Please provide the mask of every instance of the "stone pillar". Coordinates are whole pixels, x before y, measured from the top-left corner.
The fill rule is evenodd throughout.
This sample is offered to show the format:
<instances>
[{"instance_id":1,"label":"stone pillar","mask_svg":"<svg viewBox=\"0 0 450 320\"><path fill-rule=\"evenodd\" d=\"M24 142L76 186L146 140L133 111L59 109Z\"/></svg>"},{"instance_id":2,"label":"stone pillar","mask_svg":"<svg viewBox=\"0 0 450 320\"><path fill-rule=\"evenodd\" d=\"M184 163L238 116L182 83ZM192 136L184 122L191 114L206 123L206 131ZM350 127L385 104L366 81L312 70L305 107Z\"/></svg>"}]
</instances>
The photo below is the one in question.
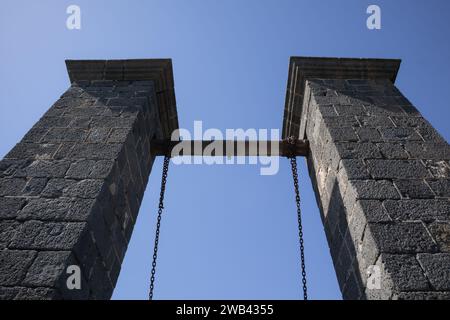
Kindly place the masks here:
<instances>
[{"instance_id":1,"label":"stone pillar","mask_svg":"<svg viewBox=\"0 0 450 320\"><path fill-rule=\"evenodd\" d=\"M173 129L178 128L173 86L171 60L122 60L118 61L67 61L68 72L71 80L71 86L0 163L0 299L109 299L114 288L139 209L154 158L151 151L151 138L168 138ZM66 284L69 275L67 268L71 265L79 266L81 273L81 289L69 290Z\"/></svg>"},{"instance_id":2,"label":"stone pillar","mask_svg":"<svg viewBox=\"0 0 450 320\"><path fill-rule=\"evenodd\" d=\"M400 62L399 60L306 58L291 58L283 133L284 137L292 135L310 140L310 152L307 160L338 280L344 299L450 299L450 187L449 172L450 148L446 142L394 85Z\"/></svg>"}]
</instances>

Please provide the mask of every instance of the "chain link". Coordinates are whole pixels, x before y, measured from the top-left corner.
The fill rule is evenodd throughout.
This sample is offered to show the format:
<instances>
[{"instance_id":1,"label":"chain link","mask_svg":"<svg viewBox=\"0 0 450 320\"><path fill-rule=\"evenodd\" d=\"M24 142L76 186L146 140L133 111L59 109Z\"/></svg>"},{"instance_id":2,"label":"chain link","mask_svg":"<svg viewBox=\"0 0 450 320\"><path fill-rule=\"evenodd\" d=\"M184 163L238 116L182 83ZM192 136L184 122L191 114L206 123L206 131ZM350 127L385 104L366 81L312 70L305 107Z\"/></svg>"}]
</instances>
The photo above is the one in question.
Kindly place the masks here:
<instances>
[{"instance_id":1,"label":"chain link","mask_svg":"<svg viewBox=\"0 0 450 320\"><path fill-rule=\"evenodd\" d=\"M159 240L161 221L162 214L164 207L164 197L166 185L168 171L170 160L170 156L165 156L163 166L159 203L157 220L155 237L154 246L152 266L149 291L149 300L153 299L154 284L155 278L157 257Z\"/></svg>"},{"instance_id":2,"label":"chain link","mask_svg":"<svg viewBox=\"0 0 450 320\"><path fill-rule=\"evenodd\" d=\"M164 160L161 184L161 188L159 202L157 221L155 237L150 283L149 294L149 300L153 300L154 283L155 279L156 267L159 239L162 214L164 207L164 197L168 172L168 169L170 161L170 157L166 156ZM299 237L301 260L302 280L304 300L307 300L307 288L306 273L304 249L304 245L302 223L300 203L299 185L298 181L297 164L295 156L291 156L290 159L294 183L297 211Z\"/></svg>"},{"instance_id":3,"label":"chain link","mask_svg":"<svg viewBox=\"0 0 450 320\"><path fill-rule=\"evenodd\" d=\"M298 225L299 239L301 259L301 268L303 291L304 300L308 300L307 293L306 269L305 264L304 244L303 235L302 221L301 214L300 199L299 186L297 168L297 162L295 156L291 156L290 161L291 165L295 191L295 195L297 210Z\"/></svg>"}]
</instances>

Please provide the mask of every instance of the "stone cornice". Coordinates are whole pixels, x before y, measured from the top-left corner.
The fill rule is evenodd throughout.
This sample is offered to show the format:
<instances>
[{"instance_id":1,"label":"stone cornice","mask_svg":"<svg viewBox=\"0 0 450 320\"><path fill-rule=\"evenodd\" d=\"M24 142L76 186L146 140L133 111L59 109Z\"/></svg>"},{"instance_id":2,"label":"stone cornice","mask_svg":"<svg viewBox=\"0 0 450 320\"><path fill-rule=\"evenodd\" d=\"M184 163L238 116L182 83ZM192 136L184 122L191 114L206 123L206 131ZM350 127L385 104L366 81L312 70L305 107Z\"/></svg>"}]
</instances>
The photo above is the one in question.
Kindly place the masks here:
<instances>
[{"instance_id":1,"label":"stone cornice","mask_svg":"<svg viewBox=\"0 0 450 320\"><path fill-rule=\"evenodd\" d=\"M165 138L169 139L173 130L178 129L178 121L174 85L172 63L171 59L133 59L131 60L66 60L66 65L71 83L78 80L115 80L119 81L134 80L151 80L154 82L161 124Z\"/></svg>"},{"instance_id":2,"label":"stone cornice","mask_svg":"<svg viewBox=\"0 0 450 320\"><path fill-rule=\"evenodd\" d=\"M297 131L300 125L302 110L305 81L309 79L388 79L394 83L395 81L401 61L397 59L366 59L344 58L293 57L290 57L290 62L283 121L283 130L282 137L286 138L290 136L294 136L303 139L303 135Z\"/></svg>"}]
</instances>

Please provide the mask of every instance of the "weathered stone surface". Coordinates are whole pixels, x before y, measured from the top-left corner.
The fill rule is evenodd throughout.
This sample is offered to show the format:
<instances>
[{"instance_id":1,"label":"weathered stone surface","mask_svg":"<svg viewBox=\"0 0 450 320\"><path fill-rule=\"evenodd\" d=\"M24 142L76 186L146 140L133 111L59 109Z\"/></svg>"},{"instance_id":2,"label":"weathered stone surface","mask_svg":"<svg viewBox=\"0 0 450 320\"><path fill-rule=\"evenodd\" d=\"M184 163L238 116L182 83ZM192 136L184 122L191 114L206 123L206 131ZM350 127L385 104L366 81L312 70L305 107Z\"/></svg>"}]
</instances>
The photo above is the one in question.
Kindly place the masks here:
<instances>
[{"instance_id":1,"label":"weathered stone surface","mask_svg":"<svg viewBox=\"0 0 450 320\"><path fill-rule=\"evenodd\" d=\"M436 179L434 180L427 180L427 182L430 187L433 191L438 197L443 197L450 198L450 179Z\"/></svg>"},{"instance_id":2,"label":"weathered stone surface","mask_svg":"<svg viewBox=\"0 0 450 320\"><path fill-rule=\"evenodd\" d=\"M0 197L0 219L14 219L16 216L18 212L23 206L25 204L25 200L22 198Z\"/></svg>"},{"instance_id":3,"label":"weathered stone surface","mask_svg":"<svg viewBox=\"0 0 450 320\"><path fill-rule=\"evenodd\" d=\"M367 163L368 169L373 178L378 179L414 179L430 177L430 176L424 165L420 161L414 160L413 161L409 160L368 160Z\"/></svg>"},{"instance_id":4,"label":"weathered stone surface","mask_svg":"<svg viewBox=\"0 0 450 320\"><path fill-rule=\"evenodd\" d=\"M65 158L78 159L106 160L115 159L120 151L122 146L118 144L90 143L88 144L78 144L73 147L71 151Z\"/></svg>"},{"instance_id":5,"label":"weathered stone surface","mask_svg":"<svg viewBox=\"0 0 450 320\"><path fill-rule=\"evenodd\" d=\"M383 138L387 141L422 141L421 137L420 137L414 129L410 128L403 128L397 127L399 128L384 128L380 129L381 134Z\"/></svg>"},{"instance_id":6,"label":"weathered stone surface","mask_svg":"<svg viewBox=\"0 0 450 320\"><path fill-rule=\"evenodd\" d=\"M450 253L440 253L432 254L424 253L422 254L418 254L418 259L423 267L428 278L433 288L438 291L450 291Z\"/></svg>"},{"instance_id":7,"label":"weathered stone surface","mask_svg":"<svg viewBox=\"0 0 450 320\"><path fill-rule=\"evenodd\" d=\"M394 295L393 299L398 300L450 300L450 292L401 292L401 293Z\"/></svg>"},{"instance_id":8,"label":"weathered stone surface","mask_svg":"<svg viewBox=\"0 0 450 320\"><path fill-rule=\"evenodd\" d=\"M44 144L30 143L23 142L15 146L5 157L5 159L34 159L32 160L41 159L51 159L53 155L57 150L59 146L58 144L52 144L48 143Z\"/></svg>"},{"instance_id":9,"label":"weathered stone surface","mask_svg":"<svg viewBox=\"0 0 450 320\"><path fill-rule=\"evenodd\" d=\"M97 161L93 160L79 160L72 164L66 174L66 178L81 179L93 178L96 179L102 179L106 178L112 169L113 165L114 165L114 161L108 160L101 160Z\"/></svg>"},{"instance_id":10,"label":"weathered stone surface","mask_svg":"<svg viewBox=\"0 0 450 320\"><path fill-rule=\"evenodd\" d=\"M350 184L348 188L352 188L352 191L356 199L376 199L380 200L387 199L399 199L400 195L394 186L393 183L387 180L350 180Z\"/></svg>"},{"instance_id":11,"label":"weathered stone surface","mask_svg":"<svg viewBox=\"0 0 450 320\"><path fill-rule=\"evenodd\" d=\"M367 143L363 142L361 143L337 143L336 146L340 157L344 159L373 159L382 157L380 152L377 147L375 143Z\"/></svg>"},{"instance_id":12,"label":"weathered stone surface","mask_svg":"<svg viewBox=\"0 0 450 320\"><path fill-rule=\"evenodd\" d=\"M12 237L14 236L18 229L20 225L21 224L14 220L0 220L0 250L8 247L8 245L11 241Z\"/></svg>"},{"instance_id":13,"label":"weathered stone surface","mask_svg":"<svg viewBox=\"0 0 450 320\"><path fill-rule=\"evenodd\" d=\"M382 141L381 138L381 136L379 132L376 128L362 127L355 130L359 138L359 141L369 141L373 142Z\"/></svg>"},{"instance_id":14,"label":"weathered stone surface","mask_svg":"<svg viewBox=\"0 0 450 320\"><path fill-rule=\"evenodd\" d=\"M152 81L122 81L123 75L119 81L76 81L0 163L0 299L107 299L111 296L137 215L153 160L150 149L150 142L153 137L162 138L163 134L160 119L166 117L165 136L168 136L168 128L177 126L175 105L166 106L169 100L160 100L170 111L169 115L164 108L157 112L155 87ZM80 266L82 290L69 290L66 285L68 265ZM159 98L169 99L172 95L164 93L166 84L158 83ZM77 77L77 72L70 71L71 77ZM167 75L164 81L169 81L171 76Z\"/></svg>"},{"instance_id":15,"label":"weathered stone surface","mask_svg":"<svg viewBox=\"0 0 450 320\"><path fill-rule=\"evenodd\" d=\"M446 261L450 246L449 238L450 208L449 203L450 147L392 83L395 76L390 78L385 74L383 79L371 79L369 72L361 74L361 61L343 59L341 64L341 60L304 58L289 80L292 86L288 88L288 98L309 97L303 101L287 100L287 111L284 124L285 133L293 130L308 138L310 146L308 164L342 294L345 299L450 299L447 284L436 279L449 279L450 262ZM381 289L367 288L367 273L373 265L381 268ZM379 61L363 60L375 69L389 66L392 61ZM348 73L355 78L342 79ZM434 272L426 271L425 262ZM391 68L390 72L396 72L398 68Z\"/></svg>"},{"instance_id":16,"label":"weathered stone surface","mask_svg":"<svg viewBox=\"0 0 450 320\"><path fill-rule=\"evenodd\" d=\"M403 291L419 291L417 290L425 291L429 289L429 284L418 262L413 255L397 254L399 255L386 254L382 254L382 260L384 263L384 272L387 272L390 276L395 284L397 289Z\"/></svg>"},{"instance_id":17,"label":"weathered stone surface","mask_svg":"<svg viewBox=\"0 0 450 320\"><path fill-rule=\"evenodd\" d=\"M86 223L76 222L44 222L32 220L29 220L21 226L9 246L10 248L21 249L57 250L70 250L77 242L85 228Z\"/></svg>"},{"instance_id":18,"label":"weathered stone surface","mask_svg":"<svg viewBox=\"0 0 450 320\"><path fill-rule=\"evenodd\" d=\"M391 200L387 200L383 203L389 215L395 220L406 221L415 221L419 220L426 221L432 221L436 219L443 220L450 220L450 201L446 199L412 199L410 200L399 200L395 201Z\"/></svg>"},{"instance_id":19,"label":"weathered stone surface","mask_svg":"<svg viewBox=\"0 0 450 320\"><path fill-rule=\"evenodd\" d=\"M429 252L433 252L437 251L437 247L425 228L422 223L414 222L409 222L407 223L389 223L385 224L377 223L373 223L369 224L371 232L381 252L390 253L408 253Z\"/></svg>"},{"instance_id":20,"label":"weathered stone surface","mask_svg":"<svg viewBox=\"0 0 450 320\"><path fill-rule=\"evenodd\" d=\"M392 220L383 207L381 201L375 200L358 200L355 206L353 214L360 214L365 216L367 222L388 222Z\"/></svg>"},{"instance_id":21,"label":"weathered stone surface","mask_svg":"<svg viewBox=\"0 0 450 320\"><path fill-rule=\"evenodd\" d=\"M59 299L61 298L57 290L49 288L43 287L34 288L24 287L19 287L18 293L17 294L14 299L17 300L52 300Z\"/></svg>"},{"instance_id":22,"label":"weathered stone surface","mask_svg":"<svg viewBox=\"0 0 450 320\"><path fill-rule=\"evenodd\" d=\"M363 160L357 159L343 159L340 163L339 171L343 170L345 175L349 179L369 179L370 177L369 173Z\"/></svg>"},{"instance_id":23,"label":"weathered stone surface","mask_svg":"<svg viewBox=\"0 0 450 320\"><path fill-rule=\"evenodd\" d=\"M31 177L52 178L63 177L67 171L70 165L69 161L49 160L35 160L28 166L16 172L15 176L20 177Z\"/></svg>"},{"instance_id":24,"label":"weathered stone surface","mask_svg":"<svg viewBox=\"0 0 450 320\"><path fill-rule=\"evenodd\" d=\"M412 179L406 180L394 180L394 183L400 192L403 198L418 199L434 198L435 195L430 188L425 182L424 180L414 180Z\"/></svg>"},{"instance_id":25,"label":"weathered stone surface","mask_svg":"<svg viewBox=\"0 0 450 320\"><path fill-rule=\"evenodd\" d=\"M24 250L0 250L0 286L10 286L19 285L26 273L28 268L31 264L36 255L36 251Z\"/></svg>"},{"instance_id":26,"label":"weathered stone surface","mask_svg":"<svg viewBox=\"0 0 450 320\"><path fill-rule=\"evenodd\" d=\"M27 183L23 190L22 191L23 195L28 196L38 196L42 191L45 187L47 183L47 178L31 178Z\"/></svg>"},{"instance_id":27,"label":"weathered stone surface","mask_svg":"<svg viewBox=\"0 0 450 320\"><path fill-rule=\"evenodd\" d=\"M31 199L25 207L20 212L17 216L17 219L22 220L36 220L59 221L85 221L91 212L95 202L93 199L73 199L65 198L51 199L40 198L36 199Z\"/></svg>"},{"instance_id":28,"label":"weathered stone surface","mask_svg":"<svg viewBox=\"0 0 450 320\"><path fill-rule=\"evenodd\" d=\"M387 159L408 159L409 157L406 151L402 145L397 143L378 143L377 146L382 156L383 157Z\"/></svg>"},{"instance_id":29,"label":"weathered stone surface","mask_svg":"<svg viewBox=\"0 0 450 320\"><path fill-rule=\"evenodd\" d=\"M425 142L407 142L403 145L412 158L423 159L429 159L446 160L450 159L450 148L447 143Z\"/></svg>"},{"instance_id":30,"label":"weathered stone surface","mask_svg":"<svg viewBox=\"0 0 450 320\"><path fill-rule=\"evenodd\" d=\"M65 268L70 256L70 251L43 251L39 252L33 263L29 269L27 274L23 282L23 285L35 287L38 286L51 287L55 287L60 278L62 273L66 271Z\"/></svg>"},{"instance_id":31,"label":"weathered stone surface","mask_svg":"<svg viewBox=\"0 0 450 320\"><path fill-rule=\"evenodd\" d=\"M22 191L24 188L26 184L26 180L22 178L0 178L0 196L17 196L22 195Z\"/></svg>"},{"instance_id":32,"label":"weathered stone surface","mask_svg":"<svg viewBox=\"0 0 450 320\"><path fill-rule=\"evenodd\" d=\"M434 222L428 226L428 230L429 230L433 238L438 245L441 252L450 252L450 222Z\"/></svg>"}]
</instances>

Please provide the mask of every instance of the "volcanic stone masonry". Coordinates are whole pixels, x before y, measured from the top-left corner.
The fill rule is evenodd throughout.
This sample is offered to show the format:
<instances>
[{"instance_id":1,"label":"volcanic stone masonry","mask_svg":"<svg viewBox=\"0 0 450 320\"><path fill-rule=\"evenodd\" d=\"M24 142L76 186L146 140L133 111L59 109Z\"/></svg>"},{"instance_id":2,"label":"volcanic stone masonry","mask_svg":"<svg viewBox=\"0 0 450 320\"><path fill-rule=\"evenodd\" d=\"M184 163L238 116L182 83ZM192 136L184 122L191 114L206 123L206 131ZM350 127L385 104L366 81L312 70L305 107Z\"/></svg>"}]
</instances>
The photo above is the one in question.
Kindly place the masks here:
<instances>
[{"instance_id":1,"label":"volcanic stone masonry","mask_svg":"<svg viewBox=\"0 0 450 320\"><path fill-rule=\"evenodd\" d=\"M95 60L91 61L66 61L72 85L0 163L0 299L107 299L111 297L153 163L151 139L168 139L178 125L171 60ZM344 299L450 299L450 148L446 142L394 85L400 60L312 58L293 57L290 64L283 127L283 138L291 136L309 140L308 166L342 294ZM81 290L69 289L67 266L78 265L81 270Z\"/></svg>"},{"instance_id":2,"label":"volcanic stone masonry","mask_svg":"<svg viewBox=\"0 0 450 320\"><path fill-rule=\"evenodd\" d=\"M295 135L309 140L310 150L307 160L338 280L344 299L450 299L450 188L449 171L450 149L448 144L393 84L400 64L399 60L357 59L298 58L293 57L291 61L285 112L284 136Z\"/></svg>"},{"instance_id":3,"label":"volcanic stone masonry","mask_svg":"<svg viewBox=\"0 0 450 320\"><path fill-rule=\"evenodd\" d=\"M110 299L133 228L154 158L151 153L151 138L168 138L168 133L178 126L175 106L171 60L126 60L122 61L66 61L72 85L0 163L0 299ZM66 284L69 275L66 268L74 264L81 268L81 289L68 290Z\"/></svg>"}]
</instances>

